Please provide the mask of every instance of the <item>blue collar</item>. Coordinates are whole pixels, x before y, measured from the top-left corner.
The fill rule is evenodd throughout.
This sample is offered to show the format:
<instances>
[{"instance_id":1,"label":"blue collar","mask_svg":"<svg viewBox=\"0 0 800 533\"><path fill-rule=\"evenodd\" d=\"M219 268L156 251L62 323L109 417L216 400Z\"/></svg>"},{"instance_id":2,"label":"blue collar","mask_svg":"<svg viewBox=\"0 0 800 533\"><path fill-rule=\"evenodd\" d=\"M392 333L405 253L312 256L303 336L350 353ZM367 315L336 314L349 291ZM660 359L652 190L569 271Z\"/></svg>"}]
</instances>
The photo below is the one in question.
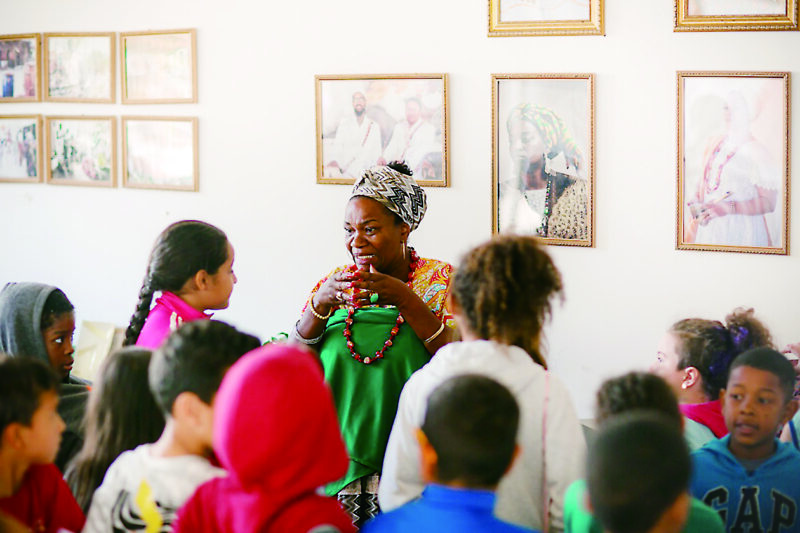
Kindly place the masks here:
<instances>
[{"instance_id":1,"label":"blue collar","mask_svg":"<svg viewBox=\"0 0 800 533\"><path fill-rule=\"evenodd\" d=\"M494 508L496 497L495 492L487 490L466 488L454 488L447 486L436 484L428 484L422 494L423 500L433 504L439 504L450 507L455 506L472 508L492 514Z\"/></svg>"}]
</instances>

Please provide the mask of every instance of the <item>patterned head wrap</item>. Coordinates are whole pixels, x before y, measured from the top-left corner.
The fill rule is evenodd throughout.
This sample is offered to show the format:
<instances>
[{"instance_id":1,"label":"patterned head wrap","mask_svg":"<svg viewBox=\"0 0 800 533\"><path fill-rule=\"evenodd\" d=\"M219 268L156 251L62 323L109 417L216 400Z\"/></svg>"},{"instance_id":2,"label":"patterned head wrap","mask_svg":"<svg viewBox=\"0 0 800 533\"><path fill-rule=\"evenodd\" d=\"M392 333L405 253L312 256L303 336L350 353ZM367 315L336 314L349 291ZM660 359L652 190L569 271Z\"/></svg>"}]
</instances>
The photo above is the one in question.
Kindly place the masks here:
<instances>
[{"instance_id":1,"label":"patterned head wrap","mask_svg":"<svg viewBox=\"0 0 800 533\"><path fill-rule=\"evenodd\" d=\"M397 171L387 166L375 166L363 171L361 176L356 182L352 191L351 197L362 196L370 198L378 202L391 212L397 215L410 226L411 231L416 230L423 218L427 208L426 192L417 184L413 177Z\"/></svg>"},{"instance_id":2,"label":"patterned head wrap","mask_svg":"<svg viewBox=\"0 0 800 533\"><path fill-rule=\"evenodd\" d=\"M576 143L569 133L563 121L555 112L548 108L528 103L522 103L513 108L507 122L509 127L514 120L522 120L533 124L539 131L548 153L547 157L552 159L563 151L567 161L572 161L577 164L582 161L582 156Z\"/></svg>"}]
</instances>

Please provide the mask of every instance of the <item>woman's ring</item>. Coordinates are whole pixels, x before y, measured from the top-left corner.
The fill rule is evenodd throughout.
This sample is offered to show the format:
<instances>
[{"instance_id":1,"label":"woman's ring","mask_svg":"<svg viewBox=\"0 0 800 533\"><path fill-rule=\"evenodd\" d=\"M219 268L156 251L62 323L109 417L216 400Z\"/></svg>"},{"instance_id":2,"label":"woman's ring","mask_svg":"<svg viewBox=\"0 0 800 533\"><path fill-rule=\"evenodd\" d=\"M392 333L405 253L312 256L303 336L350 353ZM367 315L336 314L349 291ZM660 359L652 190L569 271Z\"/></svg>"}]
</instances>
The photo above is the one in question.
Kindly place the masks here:
<instances>
[{"instance_id":1,"label":"woman's ring","mask_svg":"<svg viewBox=\"0 0 800 533\"><path fill-rule=\"evenodd\" d=\"M340 290L336 292L336 296L337 300L342 301L344 300L342 290L341 292Z\"/></svg>"},{"instance_id":2,"label":"woman's ring","mask_svg":"<svg viewBox=\"0 0 800 533\"><path fill-rule=\"evenodd\" d=\"M373 292L370 296L369 301L371 302L369 303L375 304L378 302L379 296L377 292Z\"/></svg>"}]
</instances>

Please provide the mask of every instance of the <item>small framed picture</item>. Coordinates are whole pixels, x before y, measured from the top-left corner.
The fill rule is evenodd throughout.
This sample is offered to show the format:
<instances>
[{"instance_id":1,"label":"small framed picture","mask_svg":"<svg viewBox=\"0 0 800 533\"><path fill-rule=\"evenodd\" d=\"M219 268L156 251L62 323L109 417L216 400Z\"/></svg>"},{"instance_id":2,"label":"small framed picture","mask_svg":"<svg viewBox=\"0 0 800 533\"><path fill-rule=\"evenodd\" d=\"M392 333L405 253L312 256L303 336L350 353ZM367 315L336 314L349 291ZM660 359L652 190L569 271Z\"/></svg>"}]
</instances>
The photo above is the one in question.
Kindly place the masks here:
<instances>
[{"instance_id":1,"label":"small framed picture","mask_svg":"<svg viewBox=\"0 0 800 533\"><path fill-rule=\"evenodd\" d=\"M42 119L40 115L5 115L0 117L0 181L9 182L42 182L41 161L41 129Z\"/></svg>"},{"instance_id":2,"label":"small framed picture","mask_svg":"<svg viewBox=\"0 0 800 533\"><path fill-rule=\"evenodd\" d=\"M492 97L493 129L492 134L493 204L492 233L504 232L537 235L550 244L591 247L594 242L594 74L494 74L492 78Z\"/></svg>"},{"instance_id":3,"label":"small framed picture","mask_svg":"<svg viewBox=\"0 0 800 533\"><path fill-rule=\"evenodd\" d=\"M489 0L489 24L488 35L492 37L515 36L572 35L604 35L604 0Z\"/></svg>"},{"instance_id":4,"label":"small framed picture","mask_svg":"<svg viewBox=\"0 0 800 533\"><path fill-rule=\"evenodd\" d=\"M779 254L788 254L789 126L789 92L790 74L786 72L678 72L678 150L677 249L686 249Z\"/></svg>"},{"instance_id":5,"label":"small framed picture","mask_svg":"<svg viewBox=\"0 0 800 533\"><path fill-rule=\"evenodd\" d=\"M116 186L116 118L108 116L47 116L46 120L48 161L47 168L47 182L54 184L111 187Z\"/></svg>"},{"instance_id":6,"label":"small framed picture","mask_svg":"<svg viewBox=\"0 0 800 533\"><path fill-rule=\"evenodd\" d=\"M116 101L115 68L115 33L44 33L45 66L45 101L100 103L112 103Z\"/></svg>"},{"instance_id":7,"label":"small framed picture","mask_svg":"<svg viewBox=\"0 0 800 533\"><path fill-rule=\"evenodd\" d=\"M41 36L37 34L21 34L19 35L6 35L0 36L0 82L1 86L0 97L0 102L18 102L41 101L40 63L41 53Z\"/></svg>"},{"instance_id":8,"label":"small framed picture","mask_svg":"<svg viewBox=\"0 0 800 533\"><path fill-rule=\"evenodd\" d=\"M123 183L124 187L194 191L198 191L198 138L197 117L134 117L122 117L123 143Z\"/></svg>"},{"instance_id":9,"label":"small framed picture","mask_svg":"<svg viewBox=\"0 0 800 533\"><path fill-rule=\"evenodd\" d=\"M317 183L352 184L364 169L394 161L404 161L412 171L417 183L423 186L445 187L449 185L448 151L447 74L411 74L403 75L316 76Z\"/></svg>"},{"instance_id":10,"label":"small framed picture","mask_svg":"<svg viewBox=\"0 0 800 533\"><path fill-rule=\"evenodd\" d=\"M122 104L183 103L197 103L196 43L196 29L158 31L121 33L122 97Z\"/></svg>"},{"instance_id":11,"label":"small framed picture","mask_svg":"<svg viewBox=\"0 0 800 533\"><path fill-rule=\"evenodd\" d=\"M798 7L797 0L675 0L675 31L777 31L798 29Z\"/></svg>"}]
</instances>

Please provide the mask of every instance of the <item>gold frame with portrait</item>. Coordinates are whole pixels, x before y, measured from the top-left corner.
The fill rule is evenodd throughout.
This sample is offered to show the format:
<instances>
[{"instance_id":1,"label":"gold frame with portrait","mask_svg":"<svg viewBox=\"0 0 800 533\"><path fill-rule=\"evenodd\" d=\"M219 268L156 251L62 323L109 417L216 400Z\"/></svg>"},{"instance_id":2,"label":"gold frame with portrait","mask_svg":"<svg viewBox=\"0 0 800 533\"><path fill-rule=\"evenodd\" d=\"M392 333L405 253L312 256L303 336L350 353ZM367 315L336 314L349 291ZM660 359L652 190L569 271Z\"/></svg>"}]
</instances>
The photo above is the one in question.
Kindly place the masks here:
<instances>
[{"instance_id":1,"label":"gold frame with portrait","mask_svg":"<svg viewBox=\"0 0 800 533\"><path fill-rule=\"evenodd\" d=\"M677 71L677 201L676 224L676 248L680 250L696 250L785 255L789 254L790 171L790 72L761 72L721 71L704 72L692 71ZM711 158L719 151L716 147L707 158L709 142L704 150L695 145L687 150L687 138L701 137L698 132L712 129L693 126L692 133L687 133L687 108L698 96L690 95L685 85L686 80L704 78L717 81L724 78L739 79L771 79L780 80L783 94L780 98L782 121L780 133L769 132L783 145L772 149L780 153L780 181L782 197L776 198L776 208L762 216L768 242L772 240L767 215L771 215L772 227L779 222L782 227L777 231L771 232L781 236L780 246L760 246L721 244L695 242L697 229L701 224L700 218L706 209L693 208L688 201L687 187L691 187L687 169L687 152L689 165L699 171L702 162L697 155L708 161L702 176L708 175ZM710 89L705 89L703 104L696 103L697 108L710 109L708 101ZM748 113L748 139L762 140L752 132L752 118ZM720 199L710 201L714 203L721 203L734 193L727 190ZM771 125L775 121L763 119L759 129L760 136L765 135L763 123ZM723 166L733 158L737 150L733 150L717 172L721 176ZM727 122L731 121L729 111L724 111L723 119ZM784 214L772 214L777 207L781 207ZM726 88L728 95L736 94L733 88ZM718 190L720 181L718 177L717 186L712 190ZM715 133L714 138L725 138ZM702 122L698 116L694 122ZM722 139L716 145L722 147ZM694 183L696 190L701 185ZM728 109L727 102L722 108ZM761 105L762 110L767 106Z\"/></svg>"},{"instance_id":2,"label":"gold frame with portrait","mask_svg":"<svg viewBox=\"0 0 800 533\"><path fill-rule=\"evenodd\" d=\"M24 34L0 35L0 41L15 41L33 39L35 44L34 61L34 96L2 96L2 91L0 91L0 103L35 102L41 101L42 97L41 92L41 59L42 55L41 34L36 33ZM0 82L1 85L6 80L2 79Z\"/></svg>"},{"instance_id":3,"label":"gold frame with portrait","mask_svg":"<svg viewBox=\"0 0 800 533\"><path fill-rule=\"evenodd\" d=\"M798 7L797 0L785 0L786 10L783 15L769 14L741 15L732 14L728 15L689 15L689 2L694 0L675 0L674 32L699 31L787 31L798 30Z\"/></svg>"},{"instance_id":4,"label":"gold frame with portrait","mask_svg":"<svg viewBox=\"0 0 800 533\"><path fill-rule=\"evenodd\" d=\"M596 196L595 175L595 73L540 73L538 74L492 74L492 226L492 233L496 234L501 230L500 223L501 210L500 185L501 178L500 159L500 147L501 109L508 107L500 101L502 97L500 83L507 81L540 81L544 83L551 81L564 80L568 81L583 80L586 84L586 101L585 133L587 137L586 156L589 160L586 166L587 210L587 238L581 239L556 238L539 236L545 244L586 247L593 247L595 242L595 200Z\"/></svg>"},{"instance_id":5,"label":"gold frame with portrait","mask_svg":"<svg viewBox=\"0 0 800 533\"><path fill-rule=\"evenodd\" d=\"M9 120L16 121L25 120L35 125L36 129L35 150L36 148L36 175L29 177L15 177L2 174L2 169L0 169L0 182L31 183L38 183L43 181L42 156L42 148L43 144L42 139L43 134L42 127L43 120L41 115L35 114L31 115L0 115L0 123Z\"/></svg>"},{"instance_id":6,"label":"gold frame with portrait","mask_svg":"<svg viewBox=\"0 0 800 533\"><path fill-rule=\"evenodd\" d=\"M441 82L441 120L438 124L432 123L440 128L441 134L441 143L435 145L441 147L441 178L427 179L416 172L413 177L420 186L429 187L450 187L450 175L448 145L449 135L448 88L448 75L445 73L417 74L369 74L347 75L315 75L316 121L316 182L320 184L337 184L352 185L355 181L354 177L325 176L325 165L323 121L325 109L323 109L324 91L323 84L328 84L332 82L360 82L365 84L376 82L413 82L436 81ZM381 151L389 147L381 145ZM395 96L403 94L401 90ZM378 134L382 138L382 133Z\"/></svg>"},{"instance_id":7,"label":"gold frame with portrait","mask_svg":"<svg viewBox=\"0 0 800 533\"><path fill-rule=\"evenodd\" d=\"M98 32L94 33L81 32L77 33L44 33L44 100L52 102L99 103L116 103L116 70L115 66L116 52L116 34L112 32ZM95 39L99 38L108 40L108 63L104 64L102 70L108 73L109 84L108 93L101 96L84 96L73 94L62 96L50 96L52 81L50 71L50 65L54 55L50 51L52 39ZM89 59L88 57L78 58L78 63L86 63ZM67 59L76 59L71 57Z\"/></svg>"},{"instance_id":8,"label":"gold frame with portrait","mask_svg":"<svg viewBox=\"0 0 800 533\"><path fill-rule=\"evenodd\" d=\"M46 182L50 184L115 188L117 184L117 119L113 116L47 116L45 120L46 140L46 155L43 159L46 166ZM108 181L86 181L69 178L63 178L53 177L53 170L51 160L54 149L54 144L52 132L52 124L65 121L108 122L109 132L108 144L110 148L109 177Z\"/></svg>"},{"instance_id":9,"label":"gold frame with portrait","mask_svg":"<svg viewBox=\"0 0 800 533\"><path fill-rule=\"evenodd\" d=\"M489 0L488 5L489 12L488 19L488 37L495 37L579 35L604 35L604 0L589 0L589 18L572 20L542 20L502 21L501 0Z\"/></svg>"}]
</instances>

